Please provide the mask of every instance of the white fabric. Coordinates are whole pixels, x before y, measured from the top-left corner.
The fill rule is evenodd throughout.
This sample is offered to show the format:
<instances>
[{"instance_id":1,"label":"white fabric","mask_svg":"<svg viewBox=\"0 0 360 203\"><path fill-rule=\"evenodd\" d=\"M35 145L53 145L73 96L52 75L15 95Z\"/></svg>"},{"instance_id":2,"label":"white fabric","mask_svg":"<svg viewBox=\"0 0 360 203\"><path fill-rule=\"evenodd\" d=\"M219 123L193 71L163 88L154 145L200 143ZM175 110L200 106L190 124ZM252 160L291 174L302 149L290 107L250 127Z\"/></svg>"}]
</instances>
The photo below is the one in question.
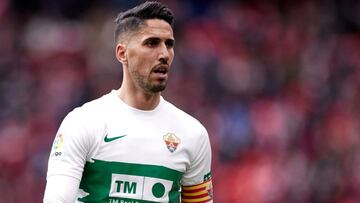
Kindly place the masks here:
<instances>
[{"instance_id":1,"label":"white fabric","mask_svg":"<svg viewBox=\"0 0 360 203\"><path fill-rule=\"evenodd\" d=\"M47 183L44 196L44 203L70 203L75 202L75 198L78 191L80 180L69 176L60 175L57 175L53 176L47 177Z\"/></svg>"},{"instance_id":2,"label":"white fabric","mask_svg":"<svg viewBox=\"0 0 360 203\"><path fill-rule=\"evenodd\" d=\"M49 160L45 198L50 200L55 199L59 202L74 202L76 198L76 192L80 198L82 194L78 182L75 188L74 183L65 186L65 181L61 182L61 177L70 177L76 180L81 180L85 163L94 161L92 159L126 163L135 163L163 166L184 173L181 181L181 185L194 185L203 182L204 176L210 172L211 162L211 149L206 129L195 119L161 98L159 105L153 111L144 111L133 108L127 105L118 98L117 93L114 89L109 94L75 109L66 116L57 133ZM164 137L168 133L172 133L181 140L173 153L165 145ZM110 143L103 142L105 138L117 137L122 135L126 136Z\"/></svg>"}]
</instances>

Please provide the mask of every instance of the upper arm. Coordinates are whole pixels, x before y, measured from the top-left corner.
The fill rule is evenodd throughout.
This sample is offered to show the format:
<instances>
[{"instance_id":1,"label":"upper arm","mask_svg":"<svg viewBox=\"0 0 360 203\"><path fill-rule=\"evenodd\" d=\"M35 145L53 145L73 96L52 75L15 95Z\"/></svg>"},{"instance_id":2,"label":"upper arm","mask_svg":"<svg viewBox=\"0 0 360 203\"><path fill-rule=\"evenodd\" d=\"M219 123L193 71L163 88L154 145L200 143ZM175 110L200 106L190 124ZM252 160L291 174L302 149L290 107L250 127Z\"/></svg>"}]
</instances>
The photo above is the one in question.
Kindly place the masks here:
<instances>
[{"instance_id":1,"label":"upper arm","mask_svg":"<svg viewBox=\"0 0 360 203\"><path fill-rule=\"evenodd\" d=\"M84 117L78 112L73 111L66 116L61 125L54 140L48 163L47 182L44 200L46 202L74 202L77 194L83 170L90 147L89 134L88 128Z\"/></svg>"},{"instance_id":2,"label":"upper arm","mask_svg":"<svg viewBox=\"0 0 360 203\"><path fill-rule=\"evenodd\" d=\"M65 175L73 177L81 180L82 173L89 147L88 144L88 140L89 136L87 136L86 126L84 124L84 117L75 112L71 112L66 116L61 125L56 135L51 151L48 164L48 168L47 177L54 175Z\"/></svg>"},{"instance_id":3,"label":"upper arm","mask_svg":"<svg viewBox=\"0 0 360 203\"><path fill-rule=\"evenodd\" d=\"M198 149L193 156L190 166L184 174L181 181L182 189L182 202L202 202L207 201L212 202L212 190L211 167L211 148L209 139L206 130L204 129L201 136L197 140L196 144Z\"/></svg>"}]
</instances>

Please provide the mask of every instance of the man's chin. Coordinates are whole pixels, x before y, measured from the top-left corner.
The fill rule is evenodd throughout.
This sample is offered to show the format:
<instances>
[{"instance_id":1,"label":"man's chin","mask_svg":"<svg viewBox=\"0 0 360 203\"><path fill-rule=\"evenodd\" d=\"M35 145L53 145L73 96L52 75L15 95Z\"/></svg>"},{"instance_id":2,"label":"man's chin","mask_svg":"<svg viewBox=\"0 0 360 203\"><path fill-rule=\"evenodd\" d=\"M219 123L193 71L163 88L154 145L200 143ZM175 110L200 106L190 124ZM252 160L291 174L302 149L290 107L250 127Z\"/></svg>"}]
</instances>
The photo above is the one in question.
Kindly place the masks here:
<instances>
[{"instance_id":1,"label":"man's chin","mask_svg":"<svg viewBox=\"0 0 360 203\"><path fill-rule=\"evenodd\" d=\"M166 86L167 85L155 85L151 87L150 90L152 93L157 93L162 91L165 90Z\"/></svg>"},{"instance_id":2,"label":"man's chin","mask_svg":"<svg viewBox=\"0 0 360 203\"><path fill-rule=\"evenodd\" d=\"M150 93L155 94L153 93L158 93L164 90L165 90L167 84L166 82L162 82L164 83L154 84L148 85L146 88L146 90Z\"/></svg>"}]
</instances>

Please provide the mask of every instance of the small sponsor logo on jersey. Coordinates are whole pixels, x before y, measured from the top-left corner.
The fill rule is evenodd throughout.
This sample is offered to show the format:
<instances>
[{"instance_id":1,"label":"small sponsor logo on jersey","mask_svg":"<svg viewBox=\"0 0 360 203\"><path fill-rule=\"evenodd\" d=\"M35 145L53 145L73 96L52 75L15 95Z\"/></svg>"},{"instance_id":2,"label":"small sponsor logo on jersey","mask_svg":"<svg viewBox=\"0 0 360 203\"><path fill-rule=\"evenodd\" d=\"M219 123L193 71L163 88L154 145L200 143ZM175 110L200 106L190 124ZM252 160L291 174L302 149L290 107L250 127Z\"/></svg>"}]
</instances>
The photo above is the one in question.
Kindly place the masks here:
<instances>
[{"instance_id":1,"label":"small sponsor logo on jersey","mask_svg":"<svg viewBox=\"0 0 360 203\"><path fill-rule=\"evenodd\" d=\"M62 134L57 134L56 138L55 139L53 145L53 149L54 155L55 157L59 157L63 154L62 150L63 152L64 138Z\"/></svg>"},{"instance_id":2,"label":"small sponsor logo on jersey","mask_svg":"<svg viewBox=\"0 0 360 203\"><path fill-rule=\"evenodd\" d=\"M114 198L124 198L136 200L142 200L158 202L168 202L169 200L168 195L172 187L173 182L168 180L157 178L148 177L131 175L121 174L112 174L111 185L109 193L109 197Z\"/></svg>"},{"instance_id":3,"label":"small sponsor logo on jersey","mask_svg":"<svg viewBox=\"0 0 360 203\"><path fill-rule=\"evenodd\" d=\"M164 135L163 138L167 147L170 152L174 152L177 148L180 143L180 139L173 133L168 133Z\"/></svg>"},{"instance_id":4,"label":"small sponsor logo on jersey","mask_svg":"<svg viewBox=\"0 0 360 203\"><path fill-rule=\"evenodd\" d=\"M107 133L105 137L104 138L105 143L106 142L110 142L118 139L121 138L125 137L126 135L117 136L109 138Z\"/></svg>"},{"instance_id":5,"label":"small sponsor logo on jersey","mask_svg":"<svg viewBox=\"0 0 360 203\"><path fill-rule=\"evenodd\" d=\"M209 173L205 174L203 179L204 181L205 182L211 179L212 175L210 171Z\"/></svg>"}]
</instances>

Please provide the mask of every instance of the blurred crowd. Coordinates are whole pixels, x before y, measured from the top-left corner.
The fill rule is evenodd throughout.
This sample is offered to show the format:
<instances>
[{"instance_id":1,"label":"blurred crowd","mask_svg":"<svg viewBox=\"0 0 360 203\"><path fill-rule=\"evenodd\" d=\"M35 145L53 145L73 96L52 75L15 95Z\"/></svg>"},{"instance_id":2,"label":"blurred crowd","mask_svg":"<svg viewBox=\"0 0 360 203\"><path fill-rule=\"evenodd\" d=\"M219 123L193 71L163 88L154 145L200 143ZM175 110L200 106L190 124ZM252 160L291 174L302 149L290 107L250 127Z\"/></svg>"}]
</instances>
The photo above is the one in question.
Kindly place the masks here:
<instances>
[{"instance_id":1,"label":"blurred crowd","mask_svg":"<svg viewBox=\"0 0 360 203\"><path fill-rule=\"evenodd\" d=\"M213 178L215 202L221 203L360 203L360 2L355 0L342 1L338 0L319 1L303 0L292 1L278 0L274 1L198 0L163 0L176 14L175 33L176 43L174 60L167 89L163 94L165 98L199 119L208 128L213 150ZM0 0L0 203L26 202L30 203L41 202L46 181L47 162L52 143L58 127L65 115L75 107L120 87L122 75L121 66L114 57L113 21L119 11L129 8L143 1L97 0Z\"/></svg>"}]
</instances>

